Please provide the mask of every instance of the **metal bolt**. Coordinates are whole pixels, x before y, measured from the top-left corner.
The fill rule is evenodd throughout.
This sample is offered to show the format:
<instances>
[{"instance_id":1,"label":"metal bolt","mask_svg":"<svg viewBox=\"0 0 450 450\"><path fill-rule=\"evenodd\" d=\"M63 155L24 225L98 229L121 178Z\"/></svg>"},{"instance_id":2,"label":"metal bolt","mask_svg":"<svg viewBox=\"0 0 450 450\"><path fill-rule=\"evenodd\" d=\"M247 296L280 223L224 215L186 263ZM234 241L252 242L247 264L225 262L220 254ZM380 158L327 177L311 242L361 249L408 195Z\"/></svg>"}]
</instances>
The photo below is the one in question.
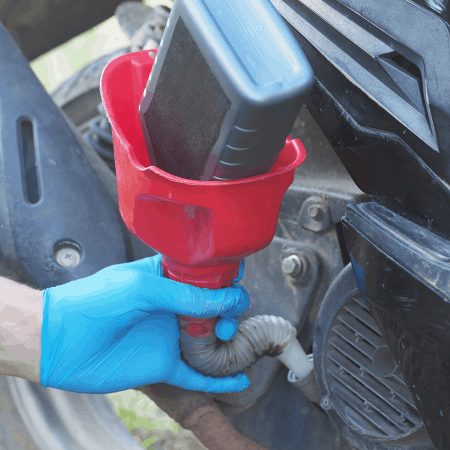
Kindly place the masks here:
<instances>
[{"instance_id":1,"label":"metal bolt","mask_svg":"<svg viewBox=\"0 0 450 450\"><path fill-rule=\"evenodd\" d=\"M294 254L284 258L282 261L282 265L281 265L283 273L292 277L295 277L301 274L303 270L303 264L302 260L296 255Z\"/></svg>"},{"instance_id":2,"label":"metal bolt","mask_svg":"<svg viewBox=\"0 0 450 450\"><path fill-rule=\"evenodd\" d=\"M79 249L75 245L71 243L65 243L63 242L56 248L55 253L55 259L58 264L62 267L67 268L71 268L76 267L80 263L81 259L81 253Z\"/></svg>"},{"instance_id":3,"label":"metal bolt","mask_svg":"<svg viewBox=\"0 0 450 450\"><path fill-rule=\"evenodd\" d=\"M319 221L324 217L324 211L322 206L318 204L313 204L308 207L308 213L312 219Z\"/></svg>"}]
</instances>

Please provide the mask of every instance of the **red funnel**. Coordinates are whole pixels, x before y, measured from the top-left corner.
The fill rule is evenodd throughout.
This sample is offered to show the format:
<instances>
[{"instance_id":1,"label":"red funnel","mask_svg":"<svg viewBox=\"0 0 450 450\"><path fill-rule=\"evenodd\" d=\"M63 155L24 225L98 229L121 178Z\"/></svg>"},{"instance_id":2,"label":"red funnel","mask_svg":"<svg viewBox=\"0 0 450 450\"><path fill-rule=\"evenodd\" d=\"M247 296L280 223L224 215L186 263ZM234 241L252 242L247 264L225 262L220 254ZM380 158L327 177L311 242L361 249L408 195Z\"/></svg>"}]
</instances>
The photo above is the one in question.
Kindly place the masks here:
<instances>
[{"instance_id":1,"label":"red funnel","mask_svg":"<svg viewBox=\"0 0 450 450\"><path fill-rule=\"evenodd\" d=\"M268 245L274 236L280 204L284 193L293 180L295 170L305 159L306 153L300 141L288 139L274 166L268 173L246 179L230 181L195 181L180 178L167 173L151 165L145 144L138 111L138 106L154 61L147 50L120 56L108 64L102 75L101 90L104 107L112 127L120 210L126 225L137 237L163 255L165 274L171 278L202 287L217 288L229 285L237 274L240 260ZM192 325L188 332L193 335L205 334L211 327L199 327Z\"/></svg>"}]
</instances>

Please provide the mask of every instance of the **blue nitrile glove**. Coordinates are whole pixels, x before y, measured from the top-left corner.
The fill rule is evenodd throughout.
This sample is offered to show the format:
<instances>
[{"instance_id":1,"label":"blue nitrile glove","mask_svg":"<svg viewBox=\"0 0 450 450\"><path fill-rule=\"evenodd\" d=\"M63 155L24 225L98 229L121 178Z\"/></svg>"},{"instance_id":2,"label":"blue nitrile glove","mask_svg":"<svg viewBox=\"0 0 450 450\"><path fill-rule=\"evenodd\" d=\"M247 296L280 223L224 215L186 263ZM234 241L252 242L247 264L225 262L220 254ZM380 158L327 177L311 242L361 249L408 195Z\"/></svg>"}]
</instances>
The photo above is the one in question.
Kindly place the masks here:
<instances>
[{"instance_id":1,"label":"blue nitrile glove","mask_svg":"<svg viewBox=\"0 0 450 450\"><path fill-rule=\"evenodd\" d=\"M233 317L223 318L216 323L215 329L215 333L218 338L224 341L228 341L232 339L235 335L238 329L239 325L239 321L237 316ZM233 281L233 283L238 283L244 277L245 264L243 259L240 264L238 275L236 277Z\"/></svg>"},{"instance_id":2,"label":"blue nitrile glove","mask_svg":"<svg viewBox=\"0 0 450 450\"><path fill-rule=\"evenodd\" d=\"M167 279L162 276L160 255L138 261L108 267L89 277L45 290L44 295L40 380L42 385L76 392L97 393L107 393L147 384L163 382L188 389L212 392L228 392L244 390L250 383L244 374L221 378L206 377L191 368L181 359L179 344L179 327L176 314L197 317L229 317L233 320L247 309L249 302L248 294L239 286L216 290L201 289Z\"/></svg>"}]
</instances>

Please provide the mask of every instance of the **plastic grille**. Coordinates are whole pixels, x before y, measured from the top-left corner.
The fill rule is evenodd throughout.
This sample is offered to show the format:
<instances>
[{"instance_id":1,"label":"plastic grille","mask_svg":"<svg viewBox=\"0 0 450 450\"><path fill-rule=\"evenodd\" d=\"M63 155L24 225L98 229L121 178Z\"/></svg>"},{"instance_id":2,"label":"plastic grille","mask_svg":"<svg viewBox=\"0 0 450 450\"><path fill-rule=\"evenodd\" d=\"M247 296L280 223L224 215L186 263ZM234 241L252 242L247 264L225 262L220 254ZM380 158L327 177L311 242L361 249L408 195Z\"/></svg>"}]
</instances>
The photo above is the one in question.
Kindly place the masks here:
<instances>
[{"instance_id":1,"label":"plastic grille","mask_svg":"<svg viewBox=\"0 0 450 450\"><path fill-rule=\"evenodd\" d=\"M331 400L336 411L344 421L357 431L376 438L397 438L411 433L423 425L409 391L373 318L366 302L361 298L354 296L344 306L336 316L331 328L326 349L325 375Z\"/></svg>"}]
</instances>

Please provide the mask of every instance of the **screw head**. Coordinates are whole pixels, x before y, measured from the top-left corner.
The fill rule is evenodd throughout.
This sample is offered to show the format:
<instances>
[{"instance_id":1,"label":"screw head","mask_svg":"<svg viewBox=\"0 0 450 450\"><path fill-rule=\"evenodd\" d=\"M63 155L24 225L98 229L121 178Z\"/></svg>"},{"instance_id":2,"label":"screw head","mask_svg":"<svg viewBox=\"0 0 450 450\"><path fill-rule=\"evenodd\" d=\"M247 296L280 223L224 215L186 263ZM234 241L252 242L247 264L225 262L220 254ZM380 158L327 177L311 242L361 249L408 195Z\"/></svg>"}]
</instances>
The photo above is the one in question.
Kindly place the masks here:
<instances>
[{"instance_id":1,"label":"screw head","mask_svg":"<svg viewBox=\"0 0 450 450\"><path fill-rule=\"evenodd\" d=\"M328 396L323 396L321 399L320 404L322 408L323 409L325 410L330 409L331 405L330 401Z\"/></svg>"},{"instance_id":2,"label":"screw head","mask_svg":"<svg viewBox=\"0 0 450 450\"><path fill-rule=\"evenodd\" d=\"M281 265L282 271L285 275L288 275L293 277L297 276L301 274L303 270L303 263L300 258L296 255L291 255L284 258Z\"/></svg>"},{"instance_id":3,"label":"screw head","mask_svg":"<svg viewBox=\"0 0 450 450\"><path fill-rule=\"evenodd\" d=\"M56 261L61 267L66 268L72 268L77 266L81 261L81 252L78 246L74 243L65 241L58 244L56 248L55 247L54 257Z\"/></svg>"},{"instance_id":4,"label":"screw head","mask_svg":"<svg viewBox=\"0 0 450 450\"><path fill-rule=\"evenodd\" d=\"M322 219L324 215L324 212L322 206L317 204L313 204L308 207L308 213L310 216L312 218L318 221Z\"/></svg>"}]
</instances>

